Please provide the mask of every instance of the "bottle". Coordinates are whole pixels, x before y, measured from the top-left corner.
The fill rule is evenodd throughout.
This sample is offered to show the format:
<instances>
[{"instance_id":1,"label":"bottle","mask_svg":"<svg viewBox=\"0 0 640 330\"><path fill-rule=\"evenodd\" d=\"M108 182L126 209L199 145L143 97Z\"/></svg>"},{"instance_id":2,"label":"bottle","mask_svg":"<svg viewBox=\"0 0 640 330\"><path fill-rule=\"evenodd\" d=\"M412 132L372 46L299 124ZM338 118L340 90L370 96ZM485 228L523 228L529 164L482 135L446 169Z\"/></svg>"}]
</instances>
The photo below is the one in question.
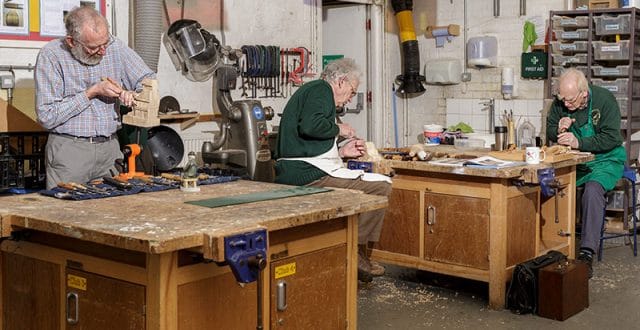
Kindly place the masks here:
<instances>
[{"instance_id":1,"label":"bottle","mask_svg":"<svg viewBox=\"0 0 640 330\"><path fill-rule=\"evenodd\" d=\"M507 147L507 127L505 126L497 126L494 128L495 138L495 142L494 149L497 151L501 151L506 149Z\"/></svg>"}]
</instances>

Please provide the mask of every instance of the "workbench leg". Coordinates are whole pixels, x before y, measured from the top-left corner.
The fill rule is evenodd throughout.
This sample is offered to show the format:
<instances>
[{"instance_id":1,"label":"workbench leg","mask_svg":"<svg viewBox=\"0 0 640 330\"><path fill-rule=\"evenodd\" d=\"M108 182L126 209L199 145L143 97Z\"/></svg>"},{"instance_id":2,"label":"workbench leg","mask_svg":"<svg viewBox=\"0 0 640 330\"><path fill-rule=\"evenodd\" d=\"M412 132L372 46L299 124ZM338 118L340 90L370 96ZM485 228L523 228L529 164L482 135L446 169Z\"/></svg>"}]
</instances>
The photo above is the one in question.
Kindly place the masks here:
<instances>
[{"instance_id":1,"label":"workbench leg","mask_svg":"<svg viewBox=\"0 0 640 330\"><path fill-rule=\"evenodd\" d=\"M507 245L507 213L508 197L507 192L508 184L508 180L502 180L497 183L491 183L490 202L489 247L489 308L494 309L503 309L505 303L506 277Z\"/></svg>"},{"instance_id":2,"label":"workbench leg","mask_svg":"<svg viewBox=\"0 0 640 330\"><path fill-rule=\"evenodd\" d=\"M172 252L161 254L147 254L147 261L146 314L146 330L163 330L178 329L177 304L177 281L176 277L177 271L177 252Z\"/></svg>"},{"instance_id":3,"label":"workbench leg","mask_svg":"<svg viewBox=\"0 0 640 330\"><path fill-rule=\"evenodd\" d=\"M348 216L347 243L347 291L346 298L348 329L357 329L357 288L358 284L357 273L357 267L358 253L357 249L358 239L358 215Z\"/></svg>"},{"instance_id":4,"label":"workbench leg","mask_svg":"<svg viewBox=\"0 0 640 330\"><path fill-rule=\"evenodd\" d=\"M568 222L566 225L567 227L567 231L572 234L568 237L569 243L569 250L567 254L570 259L575 259L575 253L576 249L575 245L577 234L575 231L576 229L576 167L573 165L569 174L569 183L566 189L566 194L565 198L567 201L566 209L567 215L566 217Z\"/></svg>"}]
</instances>

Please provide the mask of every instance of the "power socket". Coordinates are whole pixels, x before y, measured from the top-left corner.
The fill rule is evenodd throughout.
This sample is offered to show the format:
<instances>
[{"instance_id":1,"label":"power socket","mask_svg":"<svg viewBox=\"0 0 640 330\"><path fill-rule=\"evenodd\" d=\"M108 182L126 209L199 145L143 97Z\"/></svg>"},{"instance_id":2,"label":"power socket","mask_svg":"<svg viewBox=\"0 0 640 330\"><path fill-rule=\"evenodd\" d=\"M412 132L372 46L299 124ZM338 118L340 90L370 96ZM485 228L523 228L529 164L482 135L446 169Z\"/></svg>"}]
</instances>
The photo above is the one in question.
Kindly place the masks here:
<instances>
[{"instance_id":1,"label":"power socket","mask_svg":"<svg viewBox=\"0 0 640 330\"><path fill-rule=\"evenodd\" d=\"M467 82L471 81L471 73L469 72L463 72L461 75L461 81L463 82Z\"/></svg>"},{"instance_id":2,"label":"power socket","mask_svg":"<svg viewBox=\"0 0 640 330\"><path fill-rule=\"evenodd\" d=\"M15 79L13 75L0 75L0 88L5 89L13 89L15 86Z\"/></svg>"}]
</instances>

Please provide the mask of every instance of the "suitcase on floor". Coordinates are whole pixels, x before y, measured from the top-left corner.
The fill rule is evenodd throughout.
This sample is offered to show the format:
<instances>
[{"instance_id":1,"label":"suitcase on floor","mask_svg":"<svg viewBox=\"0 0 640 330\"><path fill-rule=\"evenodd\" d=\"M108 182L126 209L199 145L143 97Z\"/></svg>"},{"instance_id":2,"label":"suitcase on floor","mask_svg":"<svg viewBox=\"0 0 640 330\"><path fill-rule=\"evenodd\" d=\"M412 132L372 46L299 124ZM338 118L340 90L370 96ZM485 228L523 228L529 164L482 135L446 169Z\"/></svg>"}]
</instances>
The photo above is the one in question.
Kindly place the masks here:
<instances>
[{"instance_id":1,"label":"suitcase on floor","mask_svg":"<svg viewBox=\"0 0 640 330\"><path fill-rule=\"evenodd\" d=\"M541 269L538 274L539 290L538 315L547 318L563 321L581 311L589 306L588 290L588 272L586 264L573 260L564 260L549 265Z\"/></svg>"}]
</instances>

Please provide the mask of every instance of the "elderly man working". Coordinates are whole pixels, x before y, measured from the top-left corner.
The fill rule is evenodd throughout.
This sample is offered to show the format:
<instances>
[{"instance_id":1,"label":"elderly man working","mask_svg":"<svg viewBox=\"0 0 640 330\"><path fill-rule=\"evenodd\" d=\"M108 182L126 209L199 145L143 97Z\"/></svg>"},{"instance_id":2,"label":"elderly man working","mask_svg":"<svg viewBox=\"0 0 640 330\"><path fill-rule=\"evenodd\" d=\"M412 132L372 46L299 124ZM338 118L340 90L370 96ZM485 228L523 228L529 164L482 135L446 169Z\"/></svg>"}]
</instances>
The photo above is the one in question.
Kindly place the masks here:
<instances>
[{"instance_id":1,"label":"elderly man working","mask_svg":"<svg viewBox=\"0 0 640 330\"><path fill-rule=\"evenodd\" d=\"M589 278L593 273L592 266L593 256L600 243L599 239L604 217L606 191L613 189L618 179L622 177L626 155L620 131L621 117L618 104L613 94L600 86L589 85L583 73L575 69L569 69L560 76L559 91L547 118L547 139L572 148L590 152L595 155L595 159L584 164L577 165L577 186L584 185L584 192L581 201L582 226L580 252L578 258L589 266Z\"/></svg>"},{"instance_id":2,"label":"elderly man working","mask_svg":"<svg viewBox=\"0 0 640 330\"><path fill-rule=\"evenodd\" d=\"M276 164L276 182L287 184L345 188L359 190L369 194L388 196L391 191L390 178L380 175L367 175L344 168L341 158L358 157L366 152L364 141L355 137L354 129L349 125L336 123L336 107L344 106L356 93L359 83L360 73L353 59L341 59L328 63L319 80L306 83L296 91L286 105L281 119L275 154ZM372 276L381 275L386 271L382 266L370 260L369 255L374 243L379 240L385 209L360 214L359 218L358 239L358 279L365 282L371 282ZM342 147L338 148L336 143L338 136L348 139Z\"/></svg>"},{"instance_id":3,"label":"elderly man working","mask_svg":"<svg viewBox=\"0 0 640 330\"><path fill-rule=\"evenodd\" d=\"M122 156L116 134L120 121L117 107L118 101L124 105L129 106L133 105L136 90L142 90L142 80L147 77L152 78L156 75L131 48L110 34L107 20L94 9L88 6L81 6L70 11L65 18L66 36L49 42L43 47L38 55L35 70L36 94L36 111L39 123L50 132L45 151L46 161L47 189L51 189L61 182L73 182L82 183L111 174L115 170L114 161Z\"/></svg>"}]
</instances>

